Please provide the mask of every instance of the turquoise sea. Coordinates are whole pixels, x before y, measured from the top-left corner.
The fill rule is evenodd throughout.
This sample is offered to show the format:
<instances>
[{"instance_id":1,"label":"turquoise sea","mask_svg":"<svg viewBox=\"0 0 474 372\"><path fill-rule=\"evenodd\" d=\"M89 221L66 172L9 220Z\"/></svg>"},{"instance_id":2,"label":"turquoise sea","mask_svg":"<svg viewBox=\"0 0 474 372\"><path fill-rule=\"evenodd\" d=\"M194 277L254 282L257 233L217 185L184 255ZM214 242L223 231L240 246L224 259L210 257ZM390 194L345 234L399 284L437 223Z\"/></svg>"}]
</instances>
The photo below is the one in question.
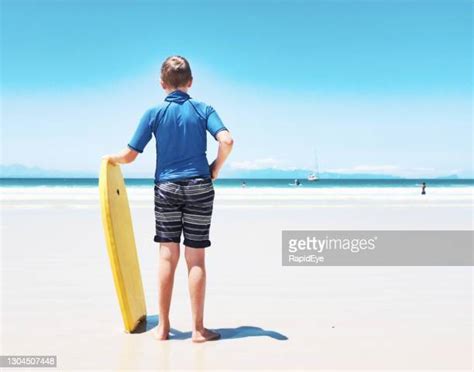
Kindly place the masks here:
<instances>
[{"instance_id":1,"label":"turquoise sea","mask_svg":"<svg viewBox=\"0 0 474 372\"><path fill-rule=\"evenodd\" d=\"M300 178L301 187L306 188L392 188L414 187L419 186L422 182L426 182L427 187L441 187L445 188L454 187L474 187L474 179L322 179L316 182L310 182ZM25 187L89 187L93 188L98 186L98 178L0 178L0 187L12 188ZM221 188L232 188L241 187L243 180L248 188L294 188L294 179L219 179L215 182L215 186ZM132 187L149 187L153 185L153 179L135 178L130 178L126 180L126 185Z\"/></svg>"}]
</instances>

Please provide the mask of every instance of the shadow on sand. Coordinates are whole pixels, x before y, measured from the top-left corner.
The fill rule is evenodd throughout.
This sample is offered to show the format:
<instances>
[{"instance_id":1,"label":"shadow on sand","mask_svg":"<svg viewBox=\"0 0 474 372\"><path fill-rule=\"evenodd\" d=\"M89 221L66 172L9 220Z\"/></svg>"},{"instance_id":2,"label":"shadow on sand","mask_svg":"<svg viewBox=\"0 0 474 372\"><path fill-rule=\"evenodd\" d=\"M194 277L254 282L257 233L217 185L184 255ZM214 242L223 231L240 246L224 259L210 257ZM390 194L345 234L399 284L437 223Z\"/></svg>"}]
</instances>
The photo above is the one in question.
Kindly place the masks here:
<instances>
[{"instance_id":1,"label":"shadow on sand","mask_svg":"<svg viewBox=\"0 0 474 372\"><path fill-rule=\"evenodd\" d=\"M269 330L265 330L261 328L252 326L242 326L235 328L218 328L213 330L221 334L221 340L230 339L234 339L250 337L260 337L264 336L279 340L288 340L288 337L278 332ZM133 333L135 334L139 334L147 332L151 330L157 326L159 321L158 315L146 316L146 319L140 323ZM191 332L182 332L171 327L169 340L185 340L191 338Z\"/></svg>"}]
</instances>

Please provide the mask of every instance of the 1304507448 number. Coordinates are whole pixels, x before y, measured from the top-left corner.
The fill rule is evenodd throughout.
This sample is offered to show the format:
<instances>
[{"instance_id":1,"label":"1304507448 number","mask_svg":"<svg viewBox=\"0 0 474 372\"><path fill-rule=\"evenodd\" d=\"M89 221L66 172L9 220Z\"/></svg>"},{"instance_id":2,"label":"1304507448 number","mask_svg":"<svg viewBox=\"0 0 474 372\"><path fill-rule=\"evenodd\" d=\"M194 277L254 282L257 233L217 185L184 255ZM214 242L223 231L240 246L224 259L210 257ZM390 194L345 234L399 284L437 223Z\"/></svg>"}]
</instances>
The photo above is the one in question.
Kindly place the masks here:
<instances>
[{"instance_id":1,"label":"1304507448 number","mask_svg":"<svg viewBox=\"0 0 474 372\"><path fill-rule=\"evenodd\" d=\"M21 368L28 367L43 367L52 368L57 367L57 356L53 355L42 355L38 356L28 355L2 355L0 358L0 367L17 367Z\"/></svg>"}]
</instances>

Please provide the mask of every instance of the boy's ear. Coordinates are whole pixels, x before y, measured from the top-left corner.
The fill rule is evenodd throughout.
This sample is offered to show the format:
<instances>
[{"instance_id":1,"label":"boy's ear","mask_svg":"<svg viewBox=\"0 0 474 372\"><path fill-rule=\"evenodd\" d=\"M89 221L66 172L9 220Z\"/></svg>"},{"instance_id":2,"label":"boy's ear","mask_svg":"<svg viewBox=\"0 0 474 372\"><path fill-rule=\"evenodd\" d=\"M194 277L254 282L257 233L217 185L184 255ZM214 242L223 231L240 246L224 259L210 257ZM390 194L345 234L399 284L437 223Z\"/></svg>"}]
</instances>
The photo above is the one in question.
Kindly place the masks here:
<instances>
[{"instance_id":1,"label":"boy's ear","mask_svg":"<svg viewBox=\"0 0 474 372\"><path fill-rule=\"evenodd\" d=\"M165 90L167 90L167 86L166 85L163 81L163 80L160 79L160 83L161 87Z\"/></svg>"},{"instance_id":2,"label":"boy's ear","mask_svg":"<svg viewBox=\"0 0 474 372\"><path fill-rule=\"evenodd\" d=\"M192 76L188 84L187 88L191 88L193 81L193 79Z\"/></svg>"}]
</instances>

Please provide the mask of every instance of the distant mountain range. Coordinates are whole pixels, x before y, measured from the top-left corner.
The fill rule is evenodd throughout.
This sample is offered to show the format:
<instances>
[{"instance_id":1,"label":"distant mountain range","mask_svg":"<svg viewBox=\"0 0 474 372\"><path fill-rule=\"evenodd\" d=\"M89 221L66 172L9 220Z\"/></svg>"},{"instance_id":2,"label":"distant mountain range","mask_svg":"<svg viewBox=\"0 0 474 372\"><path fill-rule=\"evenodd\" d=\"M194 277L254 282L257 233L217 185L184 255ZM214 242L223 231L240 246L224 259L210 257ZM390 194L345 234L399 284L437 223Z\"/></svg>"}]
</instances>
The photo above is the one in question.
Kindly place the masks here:
<instances>
[{"instance_id":1,"label":"distant mountain range","mask_svg":"<svg viewBox=\"0 0 474 372\"><path fill-rule=\"evenodd\" d=\"M82 171L72 171L50 170L44 169L37 167L30 167L19 164L14 164L10 165L0 165L0 178L98 178L98 172ZM221 174L221 178L252 179L304 179L309 175L309 170L304 169L286 170L272 168L255 170L237 170L226 168ZM345 173L323 172L319 174L321 179L403 179L400 176L387 174L365 173ZM127 177L132 178L151 178L150 174L146 174L138 172L133 172L127 171ZM435 177L439 179L458 179L458 175L448 175L441 177ZM430 177L420 177L424 179Z\"/></svg>"},{"instance_id":2,"label":"distant mountain range","mask_svg":"<svg viewBox=\"0 0 474 372\"><path fill-rule=\"evenodd\" d=\"M37 167L30 167L18 164L13 164L11 165L0 165L0 177L3 178L90 178L96 178L99 174L91 172L51 170L48 170Z\"/></svg>"},{"instance_id":3,"label":"distant mountain range","mask_svg":"<svg viewBox=\"0 0 474 372\"><path fill-rule=\"evenodd\" d=\"M268 168L267 169L251 170L237 170L227 169L222 172L222 176L228 178L233 178L254 179L258 178L265 179L273 178L278 179L306 179L311 170L304 169L284 170L282 169ZM402 177L393 175L369 173L344 173L324 172L320 172L318 176L322 179L398 179Z\"/></svg>"}]
</instances>

